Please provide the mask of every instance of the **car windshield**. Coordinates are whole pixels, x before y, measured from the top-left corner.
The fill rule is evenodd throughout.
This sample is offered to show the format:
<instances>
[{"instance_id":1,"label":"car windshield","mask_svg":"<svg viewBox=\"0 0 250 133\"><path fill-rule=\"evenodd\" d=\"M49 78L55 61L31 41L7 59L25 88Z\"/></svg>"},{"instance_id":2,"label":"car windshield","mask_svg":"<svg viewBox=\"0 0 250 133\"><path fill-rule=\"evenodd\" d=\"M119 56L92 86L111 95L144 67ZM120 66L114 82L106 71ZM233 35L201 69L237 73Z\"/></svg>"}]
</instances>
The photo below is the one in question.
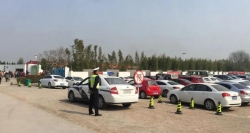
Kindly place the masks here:
<instances>
[{"instance_id":1,"label":"car windshield","mask_svg":"<svg viewBox=\"0 0 250 133\"><path fill-rule=\"evenodd\" d=\"M216 81L216 78L210 78L211 80Z\"/></svg>"},{"instance_id":2,"label":"car windshield","mask_svg":"<svg viewBox=\"0 0 250 133\"><path fill-rule=\"evenodd\" d=\"M227 91L229 90L225 87L220 85L210 85L218 91Z\"/></svg>"},{"instance_id":3,"label":"car windshield","mask_svg":"<svg viewBox=\"0 0 250 133\"><path fill-rule=\"evenodd\" d=\"M152 80L148 80L147 83L149 85L157 85L156 81Z\"/></svg>"},{"instance_id":4,"label":"car windshield","mask_svg":"<svg viewBox=\"0 0 250 133\"><path fill-rule=\"evenodd\" d=\"M60 79L64 79L64 77L60 76L52 76L55 78Z\"/></svg>"},{"instance_id":5,"label":"car windshield","mask_svg":"<svg viewBox=\"0 0 250 133\"><path fill-rule=\"evenodd\" d=\"M249 88L241 84L231 84L234 86L239 89L249 89Z\"/></svg>"},{"instance_id":6,"label":"car windshield","mask_svg":"<svg viewBox=\"0 0 250 133\"><path fill-rule=\"evenodd\" d=\"M212 81L208 78L203 78L203 80L210 81Z\"/></svg>"},{"instance_id":7,"label":"car windshield","mask_svg":"<svg viewBox=\"0 0 250 133\"><path fill-rule=\"evenodd\" d=\"M193 83L191 81L184 79L179 79L188 83Z\"/></svg>"},{"instance_id":8,"label":"car windshield","mask_svg":"<svg viewBox=\"0 0 250 133\"><path fill-rule=\"evenodd\" d=\"M78 81L82 81L83 79L80 77L74 77L74 79Z\"/></svg>"},{"instance_id":9,"label":"car windshield","mask_svg":"<svg viewBox=\"0 0 250 133\"><path fill-rule=\"evenodd\" d=\"M181 85L175 82L171 81L169 82L168 83L168 84L173 85Z\"/></svg>"},{"instance_id":10,"label":"car windshield","mask_svg":"<svg viewBox=\"0 0 250 133\"><path fill-rule=\"evenodd\" d=\"M127 84L125 85L129 84L127 82L120 78L105 78L105 79L108 83L109 85L118 84Z\"/></svg>"}]
</instances>

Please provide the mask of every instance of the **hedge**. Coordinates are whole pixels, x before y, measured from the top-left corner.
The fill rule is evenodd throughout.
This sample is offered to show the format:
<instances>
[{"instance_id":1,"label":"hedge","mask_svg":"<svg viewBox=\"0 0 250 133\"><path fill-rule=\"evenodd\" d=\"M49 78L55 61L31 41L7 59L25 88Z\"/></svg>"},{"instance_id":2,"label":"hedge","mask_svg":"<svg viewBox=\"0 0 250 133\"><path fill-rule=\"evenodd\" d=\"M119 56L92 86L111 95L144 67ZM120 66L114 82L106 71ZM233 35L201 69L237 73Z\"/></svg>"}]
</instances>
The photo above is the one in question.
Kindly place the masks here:
<instances>
[{"instance_id":1,"label":"hedge","mask_svg":"<svg viewBox=\"0 0 250 133\"><path fill-rule=\"evenodd\" d=\"M22 84L24 84L26 79L30 79L31 81L31 83L38 83L40 79L44 77L46 75L26 75L28 76L23 76L15 78L17 79L17 83L20 82Z\"/></svg>"}]
</instances>

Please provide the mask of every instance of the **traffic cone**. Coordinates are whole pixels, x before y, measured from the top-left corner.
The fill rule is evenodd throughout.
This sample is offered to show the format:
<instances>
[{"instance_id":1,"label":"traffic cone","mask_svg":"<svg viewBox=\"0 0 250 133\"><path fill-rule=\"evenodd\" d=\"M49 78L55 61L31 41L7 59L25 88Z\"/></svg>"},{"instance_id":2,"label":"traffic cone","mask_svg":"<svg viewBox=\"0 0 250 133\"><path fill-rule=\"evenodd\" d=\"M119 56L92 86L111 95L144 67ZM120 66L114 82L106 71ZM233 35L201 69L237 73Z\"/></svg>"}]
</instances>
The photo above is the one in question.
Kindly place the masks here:
<instances>
[{"instance_id":1,"label":"traffic cone","mask_svg":"<svg viewBox=\"0 0 250 133\"><path fill-rule=\"evenodd\" d=\"M29 83L28 87L31 87L31 83Z\"/></svg>"},{"instance_id":2,"label":"traffic cone","mask_svg":"<svg viewBox=\"0 0 250 133\"><path fill-rule=\"evenodd\" d=\"M151 96L149 106L148 108L151 109L155 109L154 106L154 98L155 97Z\"/></svg>"},{"instance_id":3,"label":"traffic cone","mask_svg":"<svg viewBox=\"0 0 250 133\"><path fill-rule=\"evenodd\" d=\"M177 112L176 110L175 114L182 114L181 107L182 109L181 104L181 100L179 99L177 107Z\"/></svg>"},{"instance_id":4,"label":"traffic cone","mask_svg":"<svg viewBox=\"0 0 250 133\"><path fill-rule=\"evenodd\" d=\"M40 82L39 84L39 88L42 88L42 84Z\"/></svg>"},{"instance_id":5,"label":"traffic cone","mask_svg":"<svg viewBox=\"0 0 250 133\"><path fill-rule=\"evenodd\" d=\"M194 106L194 100L192 96L190 105L189 109L195 109Z\"/></svg>"},{"instance_id":6,"label":"traffic cone","mask_svg":"<svg viewBox=\"0 0 250 133\"><path fill-rule=\"evenodd\" d=\"M19 88L21 85L21 83L19 81L18 84Z\"/></svg>"},{"instance_id":7,"label":"traffic cone","mask_svg":"<svg viewBox=\"0 0 250 133\"><path fill-rule=\"evenodd\" d=\"M217 108L217 112L214 114L218 115L222 115L222 107L220 102L219 100Z\"/></svg>"},{"instance_id":8,"label":"traffic cone","mask_svg":"<svg viewBox=\"0 0 250 133\"><path fill-rule=\"evenodd\" d=\"M158 99L158 103L162 103L162 95L159 95Z\"/></svg>"}]
</instances>

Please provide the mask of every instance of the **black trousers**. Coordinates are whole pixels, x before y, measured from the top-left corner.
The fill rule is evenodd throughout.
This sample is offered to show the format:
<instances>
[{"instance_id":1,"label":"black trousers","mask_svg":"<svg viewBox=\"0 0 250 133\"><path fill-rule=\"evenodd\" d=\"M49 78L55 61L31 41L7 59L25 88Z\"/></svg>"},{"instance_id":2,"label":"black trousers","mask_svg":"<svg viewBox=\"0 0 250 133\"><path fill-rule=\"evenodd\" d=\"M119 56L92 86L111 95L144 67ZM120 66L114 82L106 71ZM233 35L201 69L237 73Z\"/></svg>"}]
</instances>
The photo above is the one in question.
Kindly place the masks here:
<instances>
[{"instance_id":1,"label":"black trousers","mask_svg":"<svg viewBox=\"0 0 250 133\"><path fill-rule=\"evenodd\" d=\"M95 114L99 114L99 106L98 102L99 104L98 98L99 100L99 91L97 89L93 89L91 94L90 95L89 111L89 113L90 113L94 112L92 110L94 106L95 109Z\"/></svg>"},{"instance_id":2,"label":"black trousers","mask_svg":"<svg viewBox=\"0 0 250 133\"><path fill-rule=\"evenodd\" d=\"M2 77L0 77L0 85L1 83Z\"/></svg>"}]
</instances>

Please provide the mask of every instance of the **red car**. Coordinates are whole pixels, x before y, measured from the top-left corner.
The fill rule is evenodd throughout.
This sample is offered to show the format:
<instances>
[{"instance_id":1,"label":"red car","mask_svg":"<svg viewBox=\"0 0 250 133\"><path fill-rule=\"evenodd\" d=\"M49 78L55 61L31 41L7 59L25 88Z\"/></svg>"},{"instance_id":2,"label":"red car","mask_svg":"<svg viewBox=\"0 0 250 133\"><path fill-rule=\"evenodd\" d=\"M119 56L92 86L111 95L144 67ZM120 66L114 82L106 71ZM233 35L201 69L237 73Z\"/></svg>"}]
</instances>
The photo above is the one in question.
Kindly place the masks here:
<instances>
[{"instance_id":1,"label":"red car","mask_svg":"<svg viewBox=\"0 0 250 133\"><path fill-rule=\"evenodd\" d=\"M143 99L147 97L148 96L153 96L157 97L161 94L161 90L159 86L156 82L156 81L151 79L145 78L144 79L142 83L142 85L143 86L139 87L139 98ZM134 82L135 81L130 81L129 84L134 85L135 85Z\"/></svg>"},{"instance_id":2,"label":"red car","mask_svg":"<svg viewBox=\"0 0 250 133\"><path fill-rule=\"evenodd\" d=\"M190 81L185 79L177 78L179 79L171 79L171 80L176 82L180 84L185 86L193 82Z\"/></svg>"},{"instance_id":3,"label":"red car","mask_svg":"<svg viewBox=\"0 0 250 133\"><path fill-rule=\"evenodd\" d=\"M201 76L180 76L177 78L185 79L190 81L194 83L204 83L204 82Z\"/></svg>"}]
</instances>

